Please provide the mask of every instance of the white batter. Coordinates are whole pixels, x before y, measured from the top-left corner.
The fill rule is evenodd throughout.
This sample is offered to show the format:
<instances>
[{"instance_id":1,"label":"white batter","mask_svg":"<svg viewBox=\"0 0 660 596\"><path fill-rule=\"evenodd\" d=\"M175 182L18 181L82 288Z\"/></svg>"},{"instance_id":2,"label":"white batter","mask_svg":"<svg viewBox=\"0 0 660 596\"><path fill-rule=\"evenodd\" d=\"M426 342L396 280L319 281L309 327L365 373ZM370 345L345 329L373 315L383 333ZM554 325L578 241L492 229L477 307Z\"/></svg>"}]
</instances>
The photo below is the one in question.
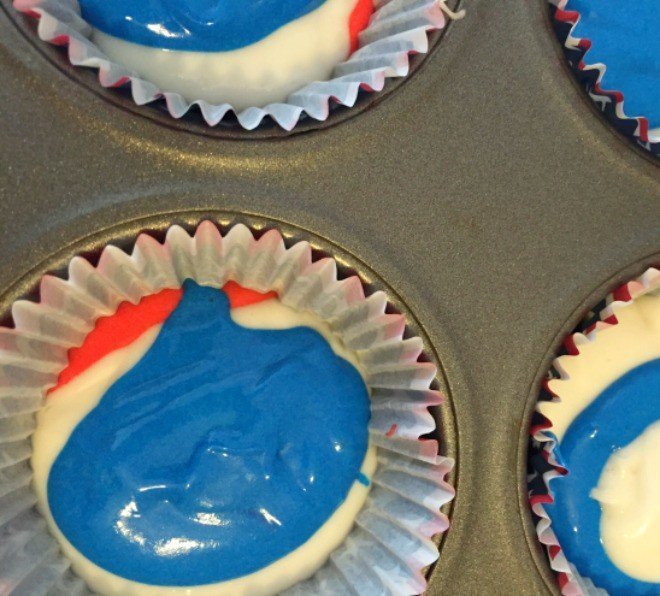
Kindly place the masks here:
<instances>
[{"instance_id":1,"label":"white batter","mask_svg":"<svg viewBox=\"0 0 660 596\"><path fill-rule=\"evenodd\" d=\"M160 49L128 42L97 30L93 32L92 39L111 60L127 67L164 91L180 93L187 101L204 100L213 105L229 104L238 111L254 106L263 107L270 103L283 101L292 93L315 81L328 80L335 66L347 58L350 47L348 21L357 0L326 0L320 7L280 28L260 41L240 49L223 52L199 52Z\"/></svg>"},{"instance_id":2,"label":"white batter","mask_svg":"<svg viewBox=\"0 0 660 596\"><path fill-rule=\"evenodd\" d=\"M597 488L592 490L591 496L599 501L602 511L600 530L602 543L610 559L625 573L639 580L650 582L660 582L660 421L655 421L640 436L627 446L611 455L601 475Z\"/></svg>"},{"instance_id":3,"label":"white batter","mask_svg":"<svg viewBox=\"0 0 660 596\"><path fill-rule=\"evenodd\" d=\"M630 576L647 581L660 581L660 423L655 423L629 446L612 455L603 471L597 488L593 490L591 496L599 501L602 511L600 532L605 550L614 564ZM579 356L566 356L559 358L555 365L565 373L565 378L549 381L549 388L561 398L558 402L541 402L537 408L552 421L552 430L560 441L576 417L608 387L627 372L660 356L660 289L614 307L618 323L596 333L594 339L576 339Z\"/></svg>"},{"instance_id":4,"label":"white batter","mask_svg":"<svg viewBox=\"0 0 660 596\"><path fill-rule=\"evenodd\" d=\"M34 471L34 488L38 501L38 506L77 574L84 579L93 590L102 594L111 594L157 596L189 595L194 596L221 595L256 596L276 593L311 576L327 559L331 552L344 541L366 499L369 488L356 481L344 502L318 531L304 544L288 555L255 573L225 582L189 587L154 586L128 580L104 570L90 561L72 546L59 530L50 512L47 497L47 482L50 468L75 427L98 403L109 387L139 361L156 339L161 327L157 325L149 329L130 345L110 353L71 381L49 395L44 406L37 416L37 428L32 438L33 452L31 463ZM295 311L274 298L257 304L230 310L232 319L242 326L261 329L283 329L298 326L312 327L324 336L336 354L351 362L363 376L354 353L344 348L325 323L312 314ZM361 469L362 473L371 479L376 467L376 448L370 445Z\"/></svg>"},{"instance_id":5,"label":"white batter","mask_svg":"<svg viewBox=\"0 0 660 596\"><path fill-rule=\"evenodd\" d=\"M618 323L597 333L594 342L586 339L578 343L579 356L565 356L558 359L556 366L561 368L567 375L565 379L556 379L549 382L549 388L561 398L558 402L540 402L537 409L552 422L552 431L560 441L575 418L599 395L615 381L629 371L644 363L660 357L660 289L617 307L615 312Z\"/></svg>"}]
</instances>

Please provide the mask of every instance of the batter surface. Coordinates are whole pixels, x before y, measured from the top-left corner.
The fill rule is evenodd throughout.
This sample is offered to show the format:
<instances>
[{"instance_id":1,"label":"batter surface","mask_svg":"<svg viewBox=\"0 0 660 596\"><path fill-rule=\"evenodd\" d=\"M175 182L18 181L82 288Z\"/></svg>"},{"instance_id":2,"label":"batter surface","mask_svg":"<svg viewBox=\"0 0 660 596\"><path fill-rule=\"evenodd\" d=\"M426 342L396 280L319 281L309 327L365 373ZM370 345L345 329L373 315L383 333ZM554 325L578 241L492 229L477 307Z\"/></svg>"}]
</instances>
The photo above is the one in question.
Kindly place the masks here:
<instances>
[{"instance_id":1,"label":"batter surface","mask_svg":"<svg viewBox=\"0 0 660 596\"><path fill-rule=\"evenodd\" d=\"M358 479L373 474L374 458L367 446L368 395L357 369L335 354L318 332L302 327L276 331L250 330L229 320L227 299L221 291L186 282L183 300L161 328L153 327L130 345L114 352L52 394L40 416L33 460L38 497L77 570L99 591L135 593L142 583L175 587L216 583L223 593L267 593L309 576L344 538L368 491ZM272 300L233 311L247 320L252 309L255 325L264 325L279 302ZM277 316L280 328L296 321L290 311L288 322Z\"/></svg>"}]
</instances>

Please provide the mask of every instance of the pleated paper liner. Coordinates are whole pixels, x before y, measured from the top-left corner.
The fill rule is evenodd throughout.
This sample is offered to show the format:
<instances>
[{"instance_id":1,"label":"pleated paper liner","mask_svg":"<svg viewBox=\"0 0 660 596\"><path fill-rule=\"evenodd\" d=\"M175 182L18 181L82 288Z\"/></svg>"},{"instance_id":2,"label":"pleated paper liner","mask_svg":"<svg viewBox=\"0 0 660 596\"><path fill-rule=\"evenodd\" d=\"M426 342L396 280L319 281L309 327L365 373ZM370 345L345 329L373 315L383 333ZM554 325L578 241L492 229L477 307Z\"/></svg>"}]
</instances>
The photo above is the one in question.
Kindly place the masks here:
<instances>
[{"instance_id":1,"label":"pleated paper liner","mask_svg":"<svg viewBox=\"0 0 660 596\"><path fill-rule=\"evenodd\" d=\"M587 577L583 577L571 562L567 559L553 530L551 520L545 509L545 505L553 502L551 481L560 482L566 472L555 452L557 447L552 421L537 409L533 416L531 430L529 497L538 539L545 548L552 568L556 575L563 596L603 596L608 592L598 587ZM565 359L580 358L580 345L597 341L600 333L617 324L616 312L647 292L660 290L660 270L651 267L640 277L622 285L604 299L587 315L574 332L565 339L563 348L557 356L542 387L538 402L555 401L562 398L549 388L549 381L567 379L562 363Z\"/></svg>"},{"instance_id":2,"label":"pleated paper liner","mask_svg":"<svg viewBox=\"0 0 660 596\"><path fill-rule=\"evenodd\" d=\"M569 66L592 101L615 129L655 156L660 156L660 129L650 127L648 119L642 114L630 114L625 111L624 95L621 91L605 89L601 83L607 67L605 64L590 62L589 50L592 44L590 39L575 37L573 34L577 23L580 18L579 12L571 9L570 0L550 0L554 28L562 47Z\"/></svg>"},{"instance_id":3,"label":"pleated paper liner","mask_svg":"<svg viewBox=\"0 0 660 596\"><path fill-rule=\"evenodd\" d=\"M374 13L368 25L359 35L359 47L347 59L336 66L330 79L311 83L289 95L285 102L251 107L238 111L229 104L213 105L203 100L187 100L179 94L158 87L125 67L110 60L90 38L92 28L82 19L77 0L14 0L14 8L39 20L37 30L40 39L53 44L67 47L68 59L72 65L97 69L99 82L104 88L128 87L133 100L138 106L162 100L172 118L181 118L194 106L198 107L208 126L215 126L234 113L240 126L248 131L257 128L267 116L288 132L302 119L309 118L319 121L325 121L332 110L340 106L353 107L360 91L377 92L382 90L388 78L405 77L409 71L409 55L424 54L429 50L428 32L445 28L448 18L461 18L464 12L454 13L446 7L445 0L376 0Z\"/></svg>"},{"instance_id":4,"label":"pleated paper liner","mask_svg":"<svg viewBox=\"0 0 660 596\"><path fill-rule=\"evenodd\" d=\"M57 383L58 375L67 365L68 349L81 345L98 318L114 313L122 301L136 304L144 297L168 288L179 288L188 277L201 284L221 288L228 280L260 292L275 291L284 305L313 313L325 321L344 346L356 354L371 398L370 440L378 449L378 465L367 500L346 540L311 578L291 588L288 593L420 594L426 587L423 570L438 558L438 550L431 538L447 530L449 520L439 510L455 493L446 480L454 461L438 455L438 441L420 438L437 428L427 407L441 403L442 395L430 388L437 372L434 365L419 360L424 345L419 337L404 337L406 322L403 315L386 313L388 298L381 290L366 297L358 276L338 280L336 262L331 258L313 259L311 246L302 240L287 248L279 231L270 230L257 239L243 223L232 226L224 236L211 221L202 222L192 236L178 226L170 227L162 244L147 234L139 235L130 254L110 245L103 250L96 266L79 256L70 261L67 279L45 275L40 282L40 302L18 301L11 307L15 328L0 328L0 585L4 593L86 594L89 588L74 574L35 506L36 498L31 486L30 437L35 427L35 413L41 408L47 390Z\"/></svg>"}]
</instances>

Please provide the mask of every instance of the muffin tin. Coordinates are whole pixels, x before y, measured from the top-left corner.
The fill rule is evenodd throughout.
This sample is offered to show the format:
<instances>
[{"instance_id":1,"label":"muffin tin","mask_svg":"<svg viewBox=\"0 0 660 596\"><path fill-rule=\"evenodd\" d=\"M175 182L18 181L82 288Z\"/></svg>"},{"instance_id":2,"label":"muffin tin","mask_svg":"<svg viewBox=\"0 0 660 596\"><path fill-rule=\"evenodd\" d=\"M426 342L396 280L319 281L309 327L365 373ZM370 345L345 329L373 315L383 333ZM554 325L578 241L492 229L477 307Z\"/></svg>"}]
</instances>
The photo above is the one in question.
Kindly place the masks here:
<instances>
[{"instance_id":1,"label":"muffin tin","mask_svg":"<svg viewBox=\"0 0 660 596\"><path fill-rule=\"evenodd\" d=\"M109 241L123 244L142 230L160 231L174 222L190 226L204 218L280 227L293 238L311 239L320 252L332 253L375 288L387 288L396 308L407 314L412 330L422 335L443 373L438 381L449 397L440 421L444 453L457 457L457 496L451 507L452 527L442 540L440 560L430 572L430 593L558 593L555 580L536 540L527 503L525 469L529 422L541 381L561 340L591 307L610 290L660 260L660 170L653 158L611 129L573 81L551 27L545 0L500 2L469 0L465 20L451 24L434 50L407 79L364 101L357 110L338 110L325 124L289 136L273 131L234 134L232 130L210 131L194 120L174 121L149 108L133 108L116 93L93 88L68 66L58 50L32 39L28 24L12 15L8 0L1 0L0 85L2 233L0 237L0 306L6 322L12 301L34 294L35 284L44 272L60 270L74 253L92 254Z\"/></svg>"}]
</instances>

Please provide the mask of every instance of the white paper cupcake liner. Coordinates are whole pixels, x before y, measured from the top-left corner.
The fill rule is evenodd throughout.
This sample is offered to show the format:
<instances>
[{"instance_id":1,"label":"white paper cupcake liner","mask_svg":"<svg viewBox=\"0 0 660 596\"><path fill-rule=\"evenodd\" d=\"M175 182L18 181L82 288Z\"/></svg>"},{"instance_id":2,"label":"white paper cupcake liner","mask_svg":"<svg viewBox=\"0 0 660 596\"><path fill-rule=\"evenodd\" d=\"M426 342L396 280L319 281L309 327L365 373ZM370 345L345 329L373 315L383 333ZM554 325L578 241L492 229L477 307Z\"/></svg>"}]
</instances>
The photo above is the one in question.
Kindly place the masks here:
<instances>
[{"instance_id":1,"label":"white paper cupcake liner","mask_svg":"<svg viewBox=\"0 0 660 596\"><path fill-rule=\"evenodd\" d=\"M543 544L547 551L552 569L556 572L561 591L564 596L602 596L607 594L606 590L596 587L590 579L582 576L566 557L552 528L552 522L545 509L545 505L552 502L552 492L550 482L565 475L566 471L556 453L557 443L551 420L537 409L530 432L533 440L532 449L541 456L533 461L530 479L530 505L537 519L536 530L539 541ZM594 342L603 331L617 324L616 312L628 305L643 294L660 289L660 269L650 268L640 277L619 287L607 297L595 319L588 321L583 332L573 333L565 341L567 353L557 357L553 362L542 392L541 400L561 400L561 396L550 390L547 381L558 379L565 380L569 378L564 365L566 359L579 358L579 349L581 345Z\"/></svg>"},{"instance_id":2,"label":"white paper cupcake liner","mask_svg":"<svg viewBox=\"0 0 660 596\"><path fill-rule=\"evenodd\" d=\"M196 104L208 125L215 126L231 113L236 113L239 124L248 131L255 128L269 115L279 126L288 131L292 130L304 114L321 122L328 118L333 103L349 107L355 104L360 90L375 92L382 91L386 78L405 77L409 70L409 54L425 54L429 50L427 32L445 28L447 18L461 18L464 12L454 13L447 8L444 0L375 0L375 11L367 28L360 33L358 49L345 61L336 66L330 80L314 82L291 94L285 102L252 107L236 112L230 104L213 105L203 100L188 102L179 94L162 89L137 75L129 69L110 60L90 39L92 29L81 17L77 0L14 0L14 8L39 19L37 31L40 39L56 45L68 45L68 57L72 65L98 69L98 81L104 87L130 86L132 98L138 106L163 98L171 117L181 118Z\"/></svg>"},{"instance_id":3,"label":"white paper cupcake liner","mask_svg":"<svg viewBox=\"0 0 660 596\"><path fill-rule=\"evenodd\" d=\"M20 300L11 306L15 328L0 328L0 593L88 594L85 584L73 574L35 506L36 498L31 488L31 435L35 427L35 413L43 404L46 391L55 385L59 374L67 365L67 349L81 345L99 317L111 315L124 300L132 303L167 288L178 288L189 277L201 284L221 288L229 279L262 293L275 289L284 305L313 312L325 321L345 346L354 351L367 380L371 401L370 440L378 446L378 464L369 496L345 542L333 552L327 563L309 580L290 589L289 593L360 594L421 593L426 585L422 570L438 558L438 549L430 538L447 530L448 520L439 510L455 493L445 478L454 461L438 455L438 442L419 438L437 428L427 407L441 403L441 395L429 388L437 372L433 364L417 361L424 347L419 337L403 338L405 319L401 314L386 314L387 296L379 291L366 298L358 276L338 280L336 262L331 257L313 261L310 244L301 241L287 249L280 233L272 229L256 239L246 225L234 225L224 236L210 221L204 221L191 236L179 226L170 227L163 245L145 233L139 236L130 255L113 246L106 246L96 267L82 257L74 257L68 266L68 280L48 275L41 278L39 303Z\"/></svg>"}]
</instances>

